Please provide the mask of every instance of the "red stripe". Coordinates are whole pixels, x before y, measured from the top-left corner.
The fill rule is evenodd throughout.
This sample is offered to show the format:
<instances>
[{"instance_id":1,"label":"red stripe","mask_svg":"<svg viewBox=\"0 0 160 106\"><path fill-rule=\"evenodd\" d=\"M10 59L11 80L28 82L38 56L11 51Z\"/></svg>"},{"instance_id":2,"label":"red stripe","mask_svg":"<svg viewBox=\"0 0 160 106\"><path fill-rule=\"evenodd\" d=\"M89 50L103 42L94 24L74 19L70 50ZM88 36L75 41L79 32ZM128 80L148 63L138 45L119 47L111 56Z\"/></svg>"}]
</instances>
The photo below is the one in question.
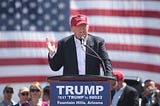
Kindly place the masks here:
<instances>
[{"instance_id":1,"label":"red stripe","mask_svg":"<svg viewBox=\"0 0 160 106\"><path fill-rule=\"evenodd\" d=\"M15 65L48 65L48 61L47 58L18 58L14 59L13 58L9 59L0 59L0 66L4 66ZM138 70L142 70L150 72L156 72L160 73L160 66L158 65L144 64L140 63L124 62L116 61L112 61L113 63L113 68L120 68Z\"/></svg>"},{"instance_id":2,"label":"red stripe","mask_svg":"<svg viewBox=\"0 0 160 106\"><path fill-rule=\"evenodd\" d=\"M160 65L145 64L141 63L126 62L118 61L112 61L113 67L114 68L121 68L125 69L138 70L142 70L150 72L156 72L160 73Z\"/></svg>"},{"instance_id":3,"label":"red stripe","mask_svg":"<svg viewBox=\"0 0 160 106\"><path fill-rule=\"evenodd\" d=\"M123 51L127 51L140 52L147 53L160 54L160 48L158 47L145 46L133 45L120 44L116 44L108 43L106 45L107 50L115 50L119 51L119 50Z\"/></svg>"},{"instance_id":4,"label":"red stripe","mask_svg":"<svg viewBox=\"0 0 160 106\"><path fill-rule=\"evenodd\" d=\"M9 83L19 83L32 82L36 81L41 82L47 82L47 76L18 76L14 77L0 77L0 84Z\"/></svg>"},{"instance_id":5,"label":"red stripe","mask_svg":"<svg viewBox=\"0 0 160 106\"><path fill-rule=\"evenodd\" d=\"M47 65L48 63L48 59L46 58L14 58L6 59L0 58L0 66L4 66L15 65Z\"/></svg>"},{"instance_id":6,"label":"red stripe","mask_svg":"<svg viewBox=\"0 0 160 106\"><path fill-rule=\"evenodd\" d=\"M92 32L96 32L111 33L116 33L120 34L118 33L125 34L139 34L142 35L140 34L145 35L160 36L160 30L158 29L144 28L130 27L120 27L106 26L90 26L90 31Z\"/></svg>"},{"instance_id":7,"label":"red stripe","mask_svg":"<svg viewBox=\"0 0 160 106\"><path fill-rule=\"evenodd\" d=\"M85 9L81 10L71 10L71 14L73 15L80 14L85 14L89 16L113 16L128 17L137 17L152 18L160 18L160 12L158 11L154 11L138 10L115 10L99 9Z\"/></svg>"},{"instance_id":8,"label":"red stripe","mask_svg":"<svg viewBox=\"0 0 160 106\"><path fill-rule=\"evenodd\" d=\"M47 43L43 42L38 41L40 42L36 41L37 42L31 41L0 41L0 48L26 48L24 47L29 48L46 48L46 44ZM54 42L54 43L57 47L57 43L59 42Z\"/></svg>"},{"instance_id":9,"label":"red stripe","mask_svg":"<svg viewBox=\"0 0 160 106\"><path fill-rule=\"evenodd\" d=\"M127 51L142 52L147 53L160 54L160 49L159 47L143 46L135 45L119 44L106 43L106 48L109 50L118 50ZM45 45L45 42L38 42L22 41L1 41L0 44L0 48L45 48L47 49ZM56 43L57 45L57 42Z\"/></svg>"},{"instance_id":10,"label":"red stripe","mask_svg":"<svg viewBox=\"0 0 160 106\"><path fill-rule=\"evenodd\" d=\"M42 48L45 48L46 47L45 42L41 42L35 41L37 42L29 41L0 41L0 48L22 48L20 47L25 48L25 47L30 48L30 47L33 48L40 48L38 47Z\"/></svg>"}]
</instances>

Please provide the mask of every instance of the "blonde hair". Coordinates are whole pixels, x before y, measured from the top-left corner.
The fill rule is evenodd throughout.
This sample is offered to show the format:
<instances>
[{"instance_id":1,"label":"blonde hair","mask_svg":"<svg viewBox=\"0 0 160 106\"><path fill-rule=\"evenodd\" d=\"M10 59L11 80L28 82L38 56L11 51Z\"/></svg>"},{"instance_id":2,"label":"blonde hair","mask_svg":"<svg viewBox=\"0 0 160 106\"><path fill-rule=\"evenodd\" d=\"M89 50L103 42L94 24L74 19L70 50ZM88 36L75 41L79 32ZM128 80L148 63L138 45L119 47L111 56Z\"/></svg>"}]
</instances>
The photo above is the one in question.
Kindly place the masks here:
<instances>
[{"instance_id":1,"label":"blonde hair","mask_svg":"<svg viewBox=\"0 0 160 106\"><path fill-rule=\"evenodd\" d=\"M39 89L41 93L41 96L42 98L43 90L40 83L38 82L35 82L31 83L31 84L29 88L29 89L33 89L31 88L35 87Z\"/></svg>"}]
</instances>

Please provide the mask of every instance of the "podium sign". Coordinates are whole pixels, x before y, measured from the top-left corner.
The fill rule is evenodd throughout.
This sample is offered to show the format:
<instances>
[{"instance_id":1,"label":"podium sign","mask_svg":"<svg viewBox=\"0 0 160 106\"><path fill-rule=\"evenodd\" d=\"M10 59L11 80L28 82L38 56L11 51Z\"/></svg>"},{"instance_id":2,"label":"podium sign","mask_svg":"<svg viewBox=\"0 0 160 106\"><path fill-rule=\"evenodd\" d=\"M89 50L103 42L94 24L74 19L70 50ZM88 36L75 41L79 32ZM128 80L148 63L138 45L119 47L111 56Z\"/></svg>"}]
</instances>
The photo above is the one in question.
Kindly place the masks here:
<instances>
[{"instance_id":1,"label":"podium sign","mask_svg":"<svg viewBox=\"0 0 160 106\"><path fill-rule=\"evenodd\" d=\"M51 97L50 101L52 105L53 106L81 106L85 105L90 106L108 106L110 105L109 101L110 97L110 90L109 83L105 81L68 81L53 81L51 85Z\"/></svg>"}]
</instances>

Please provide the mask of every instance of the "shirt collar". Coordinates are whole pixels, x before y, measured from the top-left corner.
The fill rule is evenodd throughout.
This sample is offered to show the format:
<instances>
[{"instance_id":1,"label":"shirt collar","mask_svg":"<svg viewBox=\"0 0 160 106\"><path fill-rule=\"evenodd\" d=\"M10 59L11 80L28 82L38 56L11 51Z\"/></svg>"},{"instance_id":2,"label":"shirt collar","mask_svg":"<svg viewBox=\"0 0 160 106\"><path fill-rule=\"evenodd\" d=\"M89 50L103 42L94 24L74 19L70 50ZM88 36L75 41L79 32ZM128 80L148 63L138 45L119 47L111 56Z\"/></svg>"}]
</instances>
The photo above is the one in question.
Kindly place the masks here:
<instances>
[{"instance_id":1,"label":"shirt collar","mask_svg":"<svg viewBox=\"0 0 160 106\"><path fill-rule=\"evenodd\" d=\"M74 35L74 40L75 42L80 44L81 43L79 39L77 39ZM88 37L87 35L84 39L84 44L86 44Z\"/></svg>"}]
</instances>

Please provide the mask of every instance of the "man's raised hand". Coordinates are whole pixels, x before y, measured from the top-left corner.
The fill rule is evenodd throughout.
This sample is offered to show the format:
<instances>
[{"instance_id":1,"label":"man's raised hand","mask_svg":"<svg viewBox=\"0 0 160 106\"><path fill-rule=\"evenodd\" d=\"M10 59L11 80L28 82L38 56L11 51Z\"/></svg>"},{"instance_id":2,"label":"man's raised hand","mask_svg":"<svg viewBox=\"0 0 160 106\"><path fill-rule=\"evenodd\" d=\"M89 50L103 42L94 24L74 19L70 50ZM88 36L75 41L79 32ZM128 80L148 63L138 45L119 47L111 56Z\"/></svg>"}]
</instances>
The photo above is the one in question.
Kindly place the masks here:
<instances>
[{"instance_id":1,"label":"man's raised hand","mask_svg":"<svg viewBox=\"0 0 160 106\"><path fill-rule=\"evenodd\" d=\"M50 55L53 56L55 52L55 48L56 50L55 45L56 44L52 44L49 39L50 38L46 37L46 46L48 50Z\"/></svg>"}]
</instances>

